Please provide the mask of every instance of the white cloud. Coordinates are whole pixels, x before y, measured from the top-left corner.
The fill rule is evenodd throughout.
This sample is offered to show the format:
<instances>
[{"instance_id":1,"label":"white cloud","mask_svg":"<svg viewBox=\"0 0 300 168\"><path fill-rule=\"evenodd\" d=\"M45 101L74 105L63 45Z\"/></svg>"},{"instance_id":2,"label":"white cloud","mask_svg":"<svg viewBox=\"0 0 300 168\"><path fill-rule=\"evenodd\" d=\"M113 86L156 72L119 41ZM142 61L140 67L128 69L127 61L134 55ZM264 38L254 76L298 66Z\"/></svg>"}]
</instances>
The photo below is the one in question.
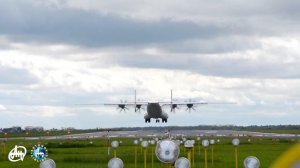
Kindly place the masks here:
<instances>
[{"instance_id":1,"label":"white cloud","mask_svg":"<svg viewBox=\"0 0 300 168\"><path fill-rule=\"evenodd\" d=\"M6 107L5 106L0 104L0 111L6 110Z\"/></svg>"},{"instance_id":2,"label":"white cloud","mask_svg":"<svg viewBox=\"0 0 300 168\"><path fill-rule=\"evenodd\" d=\"M290 115L286 112L279 112L265 111L257 111L259 112L255 112L251 113L251 115L261 117L270 117L268 116L276 117L281 117Z\"/></svg>"},{"instance_id":3,"label":"white cloud","mask_svg":"<svg viewBox=\"0 0 300 168\"><path fill-rule=\"evenodd\" d=\"M38 114L42 117L49 118L57 117L55 118L64 117L70 117L79 116L76 113L72 112L70 112L70 109L68 109L61 107L56 107L46 106L42 106L44 107L40 107L35 111L40 111L40 114Z\"/></svg>"},{"instance_id":4,"label":"white cloud","mask_svg":"<svg viewBox=\"0 0 300 168\"><path fill-rule=\"evenodd\" d=\"M232 78L228 78L208 76L197 73L192 73L186 70L174 70L151 68L137 68L118 66L113 64L109 66L100 63L109 61L105 55L116 55L115 52L108 50L101 50L89 52L78 49L74 53L71 51L74 47L60 45L58 50L56 56L52 55L53 46L39 46L42 56L36 52L37 49L29 45L27 48L25 44L20 44L19 47L9 50L2 50L0 54L8 56L0 58L0 65L7 67L21 69L28 72L39 80L37 83L28 87L34 91L38 89L59 89L60 91L75 92L81 91L89 93L98 92L111 92L115 90L138 89L146 92L148 96L156 98L161 97L165 99L169 97L169 90L174 89L179 97L200 97L209 101L220 101L225 98L240 104L254 104L261 101L275 103L294 96L295 90L299 90L298 86L300 81L295 79L288 79ZM267 57L265 63L269 61L280 63L280 59L276 60L279 55L268 56L268 54L260 54L264 57ZM240 57L236 56L235 59L253 59L240 53ZM147 52L156 53L159 51L152 49L145 49ZM72 59L72 54L76 54L78 59ZM97 54L102 56L95 57L90 55ZM95 59L100 62L99 64L95 63ZM128 50L129 54L134 51ZM228 57L233 56L228 53ZM219 59L216 54L215 59ZM260 61L256 57L255 60ZM261 51L266 53L266 50Z\"/></svg>"}]
</instances>

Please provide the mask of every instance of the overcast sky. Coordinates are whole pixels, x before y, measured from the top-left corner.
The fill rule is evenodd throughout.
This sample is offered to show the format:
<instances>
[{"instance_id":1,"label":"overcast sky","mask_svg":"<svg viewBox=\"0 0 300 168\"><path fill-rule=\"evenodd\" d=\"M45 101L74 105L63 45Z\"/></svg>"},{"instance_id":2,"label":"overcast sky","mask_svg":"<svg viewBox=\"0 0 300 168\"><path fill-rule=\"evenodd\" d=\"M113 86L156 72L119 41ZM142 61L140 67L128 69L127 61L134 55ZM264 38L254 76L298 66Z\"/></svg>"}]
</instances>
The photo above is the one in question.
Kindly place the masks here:
<instances>
[{"instance_id":1,"label":"overcast sky","mask_svg":"<svg viewBox=\"0 0 300 168\"><path fill-rule=\"evenodd\" d=\"M298 0L254 0L250 1L226 0L190 0L186 1L176 0L124 0L120 1L114 0L9 0L0 2L0 114L0 127L21 126L42 126L49 128L73 127L77 128L149 126L157 126L156 122L149 124L144 123L143 114L134 113L133 109L121 114L115 107L92 106L78 106L74 104L97 103L117 103L121 100L133 101L135 88L141 101L169 101L171 88L176 99L181 102L187 100L214 102L236 102L236 105L211 105L198 107L196 111L187 113L184 106L174 114L167 108L163 109L170 114L168 123L159 125L190 125L213 124L222 125L229 124L240 125L299 124L300 90L300 13Z\"/></svg>"}]
</instances>

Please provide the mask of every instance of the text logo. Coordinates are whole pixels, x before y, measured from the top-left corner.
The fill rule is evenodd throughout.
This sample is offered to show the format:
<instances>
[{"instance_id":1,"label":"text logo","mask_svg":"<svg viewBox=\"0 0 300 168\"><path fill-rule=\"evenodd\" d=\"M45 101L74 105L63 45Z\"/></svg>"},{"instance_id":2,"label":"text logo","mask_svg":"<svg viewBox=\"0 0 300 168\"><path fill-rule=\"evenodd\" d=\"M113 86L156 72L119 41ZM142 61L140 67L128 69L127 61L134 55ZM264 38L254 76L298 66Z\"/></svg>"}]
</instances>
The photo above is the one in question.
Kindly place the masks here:
<instances>
[{"instance_id":1,"label":"text logo","mask_svg":"<svg viewBox=\"0 0 300 168\"><path fill-rule=\"evenodd\" d=\"M34 160L38 162L43 161L47 158L45 157L48 157L47 152L46 146L45 148L43 145L36 145L36 147L35 145L31 151L31 156Z\"/></svg>"},{"instance_id":2,"label":"text logo","mask_svg":"<svg viewBox=\"0 0 300 168\"><path fill-rule=\"evenodd\" d=\"M10 152L8 156L9 161L14 162L23 161L27 152L26 148L22 146L18 146L16 145Z\"/></svg>"}]
</instances>

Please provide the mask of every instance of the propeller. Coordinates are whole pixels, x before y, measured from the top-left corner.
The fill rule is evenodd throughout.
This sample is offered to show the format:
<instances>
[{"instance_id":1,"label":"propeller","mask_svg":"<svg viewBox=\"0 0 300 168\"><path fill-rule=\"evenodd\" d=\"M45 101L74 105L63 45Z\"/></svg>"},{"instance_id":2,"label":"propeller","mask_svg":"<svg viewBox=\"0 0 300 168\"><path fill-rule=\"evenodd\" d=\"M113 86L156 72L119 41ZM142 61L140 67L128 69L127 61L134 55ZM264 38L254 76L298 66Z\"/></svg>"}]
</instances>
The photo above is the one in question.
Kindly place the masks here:
<instances>
[{"instance_id":1,"label":"propeller","mask_svg":"<svg viewBox=\"0 0 300 168\"><path fill-rule=\"evenodd\" d=\"M171 104L171 112L175 112L176 109L180 109L179 108L177 104Z\"/></svg>"},{"instance_id":2,"label":"propeller","mask_svg":"<svg viewBox=\"0 0 300 168\"><path fill-rule=\"evenodd\" d=\"M120 109L120 112L124 111L125 113L127 109L128 110L130 110L126 107L126 103L127 101L120 100L121 103L119 104L118 105L117 109Z\"/></svg>"},{"instance_id":3,"label":"propeller","mask_svg":"<svg viewBox=\"0 0 300 168\"><path fill-rule=\"evenodd\" d=\"M187 107L186 112L188 109L190 113L191 111L191 109L195 111L194 105L192 99L189 99L187 104L186 105Z\"/></svg>"},{"instance_id":4,"label":"propeller","mask_svg":"<svg viewBox=\"0 0 300 168\"><path fill-rule=\"evenodd\" d=\"M142 108L143 111L144 109L144 107L143 109L141 104L136 104L135 108L135 112L139 112L140 114Z\"/></svg>"},{"instance_id":5,"label":"propeller","mask_svg":"<svg viewBox=\"0 0 300 168\"><path fill-rule=\"evenodd\" d=\"M188 109L190 113L191 111L191 109L195 111L195 110L194 106L193 108L194 104L190 103L186 105L188 106L187 107L186 112Z\"/></svg>"},{"instance_id":6,"label":"propeller","mask_svg":"<svg viewBox=\"0 0 300 168\"><path fill-rule=\"evenodd\" d=\"M137 99L136 93L136 89L135 91L134 100L135 112L137 112L141 113L141 109L145 110L142 108L142 104L137 104L137 100L139 103L141 100L142 99Z\"/></svg>"},{"instance_id":7,"label":"propeller","mask_svg":"<svg viewBox=\"0 0 300 168\"><path fill-rule=\"evenodd\" d=\"M118 110L119 108L121 113L123 111L126 112L126 110L129 110L126 106L125 104L119 104L117 108Z\"/></svg>"}]
</instances>

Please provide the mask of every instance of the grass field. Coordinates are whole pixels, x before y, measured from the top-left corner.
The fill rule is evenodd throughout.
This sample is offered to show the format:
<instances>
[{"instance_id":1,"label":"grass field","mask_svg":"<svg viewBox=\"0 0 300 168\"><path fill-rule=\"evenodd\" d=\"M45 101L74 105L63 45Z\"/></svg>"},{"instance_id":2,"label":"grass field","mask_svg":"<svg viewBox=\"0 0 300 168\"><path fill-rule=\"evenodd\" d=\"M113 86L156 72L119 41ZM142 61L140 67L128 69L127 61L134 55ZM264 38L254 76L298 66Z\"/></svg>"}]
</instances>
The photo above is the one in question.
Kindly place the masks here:
<instances>
[{"instance_id":1,"label":"grass field","mask_svg":"<svg viewBox=\"0 0 300 168\"><path fill-rule=\"evenodd\" d=\"M75 130L69 131L63 130L65 131L60 130L56 131L51 131L33 132L25 132L25 131L18 133L10 133L4 134L6 133L0 133L0 138L4 138L21 137L33 137L48 136L52 136L69 135L70 133L75 134L88 133L92 132L96 132L99 131L94 129L92 130Z\"/></svg>"},{"instance_id":2,"label":"grass field","mask_svg":"<svg viewBox=\"0 0 300 168\"><path fill-rule=\"evenodd\" d=\"M1 149L0 168L38 168L39 164L32 160L30 156L30 149L37 144L43 144L47 147L49 152L48 154L50 158L54 159L58 168L106 168L109 159L113 158L113 151L110 152L110 156L107 155L108 151L107 144L114 140L116 139L110 139L110 142L106 139L86 139L84 140L62 140L40 141L16 140L8 140L4 148L3 142L1 145ZM243 167L243 160L248 156L256 156L260 160L262 168L266 168L281 154L295 143L290 140L282 139L278 141L274 141L271 139L258 139L252 138L250 143L247 138L241 138L241 143L238 148L239 160L239 167ZM221 138L220 143L214 144L214 168L230 168L234 167L234 148L231 143L231 138ZM118 139L123 142L117 150L117 157L121 158L124 162L126 168L134 168L134 164L135 148L137 148L137 168L143 168L144 164L143 155L140 145L135 147L133 144L133 139ZM7 156L8 153L15 145L23 145L28 149L27 154L23 162L12 163L8 161ZM195 158L194 165L195 168L204 168L204 149L196 143L194 153ZM150 146L147 150L147 167L152 168L152 150L155 146ZM154 154L154 163L153 168L167 168L167 165L159 162ZM208 155L208 167L212 167L211 160L211 146L207 149ZM181 145L181 151L180 156L187 157L187 152Z\"/></svg>"}]
</instances>

